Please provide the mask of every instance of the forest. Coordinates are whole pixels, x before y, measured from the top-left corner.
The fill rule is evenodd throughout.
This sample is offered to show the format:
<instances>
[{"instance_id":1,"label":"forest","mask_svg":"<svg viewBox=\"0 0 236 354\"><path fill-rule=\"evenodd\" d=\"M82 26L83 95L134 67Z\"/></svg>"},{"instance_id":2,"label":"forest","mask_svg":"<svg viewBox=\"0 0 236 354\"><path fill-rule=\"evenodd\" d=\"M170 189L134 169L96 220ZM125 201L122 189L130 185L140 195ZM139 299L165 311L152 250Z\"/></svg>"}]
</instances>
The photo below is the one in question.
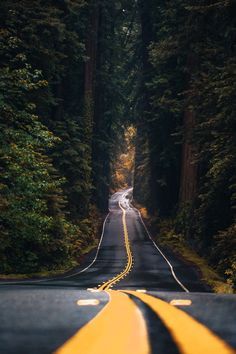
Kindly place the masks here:
<instances>
[{"instance_id":1,"label":"forest","mask_svg":"<svg viewBox=\"0 0 236 354\"><path fill-rule=\"evenodd\" d=\"M175 0L160 1L150 0L36 0L5 0L0 2L0 257L0 274L30 273L72 266L84 252L95 245L99 218L107 212L109 195L116 190L133 184L135 201L161 220L171 219L176 233L183 236L187 244L201 255L224 277L236 287L236 227L235 220L236 198L236 28L236 4L234 0Z\"/></svg>"}]
</instances>

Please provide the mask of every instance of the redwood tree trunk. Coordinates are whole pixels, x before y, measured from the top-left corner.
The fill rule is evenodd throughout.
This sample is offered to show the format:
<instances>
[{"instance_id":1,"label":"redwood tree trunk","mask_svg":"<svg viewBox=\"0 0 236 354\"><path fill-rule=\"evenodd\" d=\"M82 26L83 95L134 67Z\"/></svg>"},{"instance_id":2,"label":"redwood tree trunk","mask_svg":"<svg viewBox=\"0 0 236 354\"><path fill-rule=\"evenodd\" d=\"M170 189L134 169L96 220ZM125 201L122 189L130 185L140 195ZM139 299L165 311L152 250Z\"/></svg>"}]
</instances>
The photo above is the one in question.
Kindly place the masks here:
<instances>
[{"instance_id":1,"label":"redwood tree trunk","mask_svg":"<svg viewBox=\"0 0 236 354\"><path fill-rule=\"evenodd\" d=\"M184 134L183 138L182 155L181 179L180 182L180 203L192 202L195 198L197 185L197 165L195 161L195 148L192 142L192 138L193 132L195 125L195 111L194 113L190 107L186 107L183 120L183 126ZM190 52L188 56L187 64L188 74L188 82L191 90L191 79L193 74L196 70L197 66L197 58L195 53ZM187 101L191 100L190 94L188 94Z\"/></svg>"}]
</instances>

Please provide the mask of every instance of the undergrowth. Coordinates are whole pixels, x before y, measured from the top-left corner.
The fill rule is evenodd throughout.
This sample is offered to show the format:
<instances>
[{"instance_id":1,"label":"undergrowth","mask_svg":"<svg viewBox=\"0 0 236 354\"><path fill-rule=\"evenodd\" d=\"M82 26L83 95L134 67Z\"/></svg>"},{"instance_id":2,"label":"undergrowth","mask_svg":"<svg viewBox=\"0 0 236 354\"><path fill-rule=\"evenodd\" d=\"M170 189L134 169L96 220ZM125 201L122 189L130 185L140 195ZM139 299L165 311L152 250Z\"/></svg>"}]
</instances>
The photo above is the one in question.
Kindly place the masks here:
<instances>
[{"instance_id":1,"label":"undergrowth","mask_svg":"<svg viewBox=\"0 0 236 354\"><path fill-rule=\"evenodd\" d=\"M147 211L145 207L139 207L139 209L145 222L150 229L153 237L158 244L158 245L170 248L176 253L182 257L185 261L190 262L196 266L199 270L201 274L201 279L210 286L215 293L223 293L230 294L234 293L233 281L232 278L236 274L231 269L227 272L225 272L225 279L219 274L218 270L210 266L208 260L197 253L194 249L190 247L182 234L175 232L175 220L171 219L167 219L163 220L156 216L150 216ZM234 263L235 269L236 271L236 263Z\"/></svg>"}]
</instances>

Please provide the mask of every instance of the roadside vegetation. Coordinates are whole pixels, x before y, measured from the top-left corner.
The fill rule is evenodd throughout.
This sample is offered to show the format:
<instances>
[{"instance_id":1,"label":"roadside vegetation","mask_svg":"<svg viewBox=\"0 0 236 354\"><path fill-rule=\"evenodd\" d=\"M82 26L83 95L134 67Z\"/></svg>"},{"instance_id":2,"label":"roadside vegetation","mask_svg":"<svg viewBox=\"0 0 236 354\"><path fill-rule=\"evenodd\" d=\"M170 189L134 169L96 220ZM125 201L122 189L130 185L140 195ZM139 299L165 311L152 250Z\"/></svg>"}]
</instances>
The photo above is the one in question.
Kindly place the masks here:
<instances>
[{"instance_id":1,"label":"roadside vegetation","mask_svg":"<svg viewBox=\"0 0 236 354\"><path fill-rule=\"evenodd\" d=\"M97 216L107 211L110 192L133 183L135 200L146 207L150 215L158 215L160 225L168 220L174 220L163 234L167 241L179 234L179 243L193 249L226 279L231 287L236 287L236 232L235 221L236 199L236 138L235 134L236 118L236 32L235 1L202 0L195 3L189 0L164 1L148 0L100 0L48 0L8 0L0 2L0 239L0 274L41 272L70 267L88 249L96 243L95 233Z\"/></svg>"},{"instance_id":2,"label":"roadside vegetation","mask_svg":"<svg viewBox=\"0 0 236 354\"><path fill-rule=\"evenodd\" d=\"M107 206L109 172L103 169L99 145L110 144L104 134L104 125L100 123L100 128L93 129L99 114L104 115L97 110L95 120L94 111L95 83L93 79L95 72L94 57L97 46L97 26L98 6L97 2L73 1L24 1L7 0L0 3L0 187L0 274L27 274L56 271L60 269L67 269L76 264L84 252L96 245L96 237L100 215ZM102 199L96 192L100 188L103 192ZM110 29L104 28L102 36ZM101 180L95 178L100 174Z\"/></svg>"},{"instance_id":3,"label":"roadside vegetation","mask_svg":"<svg viewBox=\"0 0 236 354\"><path fill-rule=\"evenodd\" d=\"M157 2L153 0L139 1L141 17L143 82L141 90L143 99L141 107L142 111L138 120L137 129L136 163L134 183L134 196L137 202L145 206L150 215L158 215L161 225L168 220L173 220L168 232L162 233L169 241L173 238L172 243L176 244L174 235L179 235L181 245L185 244L206 260L215 269L235 288L236 284L236 230L235 221L236 199L236 129L236 102L235 98L236 88L236 43L235 38L236 18L233 14L236 10L235 1L200 1L196 2L185 0Z\"/></svg>"},{"instance_id":4,"label":"roadside vegetation","mask_svg":"<svg viewBox=\"0 0 236 354\"><path fill-rule=\"evenodd\" d=\"M156 216L148 214L147 209L139 205L136 205L139 209L147 227L151 230L152 236L155 241L160 247L164 247L172 251L183 261L196 267L196 269L199 273L200 279L205 283L209 285L213 292L231 294L236 292L234 287L235 281L233 275L230 271L226 271L224 276L218 267L211 266L209 260L205 257L202 256L193 248L187 243L183 234L177 233L176 226L176 219L161 219Z\"/></svg>"},{"instance_id":5,"label":"roadside vegetation","mask_svg":"<svg viewBox=\"0 0 236 354\"><path fill-rule=\"evenodd\" d=\"M78 263L82 255L96 245L96 237L102 215L107 209L114 162L122 150L122 143L127 127L131 126L132 114L131 96L135 93L129 80L134 80L133 55L129 56L137 34L135 17L137 12L136 4L132 4L128 1L65 0L59 1L7 0L0 3L0 257L0 274L5 274L7 278L12 274L51 274L55 271L69 269Z\"/></svg>"}]
</instances>

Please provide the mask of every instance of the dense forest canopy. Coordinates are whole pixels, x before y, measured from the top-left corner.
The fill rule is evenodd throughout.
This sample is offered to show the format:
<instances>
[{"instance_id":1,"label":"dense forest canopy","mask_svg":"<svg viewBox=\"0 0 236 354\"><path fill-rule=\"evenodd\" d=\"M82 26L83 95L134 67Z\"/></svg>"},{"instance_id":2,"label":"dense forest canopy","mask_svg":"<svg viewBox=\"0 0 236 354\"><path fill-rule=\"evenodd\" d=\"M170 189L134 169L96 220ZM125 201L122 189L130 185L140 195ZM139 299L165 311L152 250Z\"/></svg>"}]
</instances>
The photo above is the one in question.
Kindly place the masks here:
<instances>
[{"instance_id":1,"label":"dense forest canopy","mask_svg":"<svg viewBox=\"0 0 236 354\"><path fill-rule=\"evenodd\" d=\"M94 244L94 213L106 211L110 192L134 182L134 196L137 202L148 208L149 212L161 218L174 218L176 230L184 235L188 243L206 257L223 274L228 273L232 282L236 264L236 233L235 218L236 182L235 178L236 154L235 118L236 114L236 62L235 57L236 35L235 1L204 0L195 2L187 0L168 1L140 0L135 1L81 0L21 0L5 0L0 3L0 142L0 240L1 273L34 272L72 263L90 245Z\"/></svg>"}]
</instances>

